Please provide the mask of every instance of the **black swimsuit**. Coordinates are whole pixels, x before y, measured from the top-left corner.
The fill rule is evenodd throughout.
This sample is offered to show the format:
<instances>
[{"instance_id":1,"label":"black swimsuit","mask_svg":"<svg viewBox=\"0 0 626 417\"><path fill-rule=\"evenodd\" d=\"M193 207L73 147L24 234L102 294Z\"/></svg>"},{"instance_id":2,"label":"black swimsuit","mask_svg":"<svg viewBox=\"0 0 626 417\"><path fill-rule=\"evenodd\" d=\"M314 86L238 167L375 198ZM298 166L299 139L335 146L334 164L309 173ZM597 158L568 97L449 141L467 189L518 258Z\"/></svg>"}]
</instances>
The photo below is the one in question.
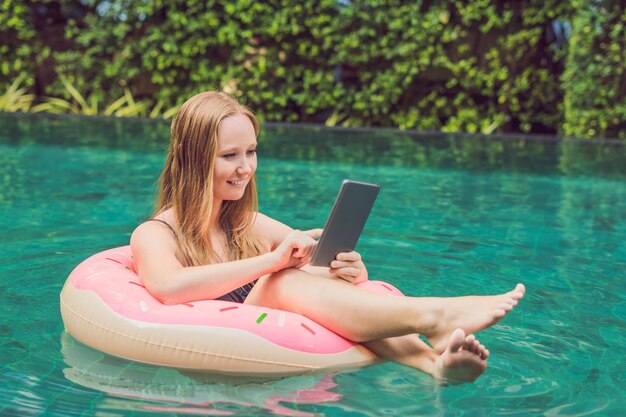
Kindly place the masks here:
<instances>
[{"instance_id":1,"label":"black swimsuit","mask_svg":"<svg viewBox=\"0 0 626 417\"><path fill-rule=\"evenodd\" d=\"M252 282L238 288L216 299L218 300L229 301L237 303L243 303L256 283L256 280ZM174 236L177 241L178 239L176 232L170 224L162 220L158 219L151 219L148 221L157 221L167 226L170 230Z\"/></svg>"}]
</instances>

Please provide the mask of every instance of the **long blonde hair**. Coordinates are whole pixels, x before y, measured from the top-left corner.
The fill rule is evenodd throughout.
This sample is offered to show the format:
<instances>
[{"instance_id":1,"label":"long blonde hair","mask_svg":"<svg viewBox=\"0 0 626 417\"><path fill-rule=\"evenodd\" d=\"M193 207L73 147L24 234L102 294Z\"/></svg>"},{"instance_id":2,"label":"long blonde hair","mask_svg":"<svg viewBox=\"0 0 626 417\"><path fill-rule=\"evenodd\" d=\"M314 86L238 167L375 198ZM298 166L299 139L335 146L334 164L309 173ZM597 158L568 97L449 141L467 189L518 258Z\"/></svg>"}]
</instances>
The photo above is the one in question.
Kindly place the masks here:
<instances>
[{"instance_id":1,"label":"long blonde hair","mask_svg":"<svg viewBox=\"0 0 626 417\"><path fill-rule=\"evenodd\" d=\"M259 238L250 233L258 207L256 176L251 177L241 200L223 201L217 223L226 234L228 245L228 259L221 259L217 254L209 236L210 222L213 206L213 179L217 148L217 139L220 122L227 117L240 114L248 117L252 123L258 137L259 123L252 111L227 94L219 92L204 92L189 98L182 106L172 122L170 144L165 164L159 180L159 191L154 216L168 209L172 209L179 228L176 234L178 245L177 257L184 266L194 266L230 260L243 259L262 253L263 243Z\"/></svg>"}]
</instances>

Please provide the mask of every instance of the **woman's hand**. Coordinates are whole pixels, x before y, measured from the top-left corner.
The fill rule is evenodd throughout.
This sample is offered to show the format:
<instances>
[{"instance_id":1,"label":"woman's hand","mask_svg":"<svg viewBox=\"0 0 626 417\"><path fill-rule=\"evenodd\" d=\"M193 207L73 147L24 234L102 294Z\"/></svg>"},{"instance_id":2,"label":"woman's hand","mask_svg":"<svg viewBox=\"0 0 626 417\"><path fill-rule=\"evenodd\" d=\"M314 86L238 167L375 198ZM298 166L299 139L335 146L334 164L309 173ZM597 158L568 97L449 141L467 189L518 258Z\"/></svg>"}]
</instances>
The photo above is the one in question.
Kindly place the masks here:
<instances>
[{"instance_id":1,"label":"woman's hand","mask_svg":"<svg viewBox=\"0 0 626 417\"><path fill-rule=\"evenodd\" d=\"M312 256L317 243L315 239L321 236L322 229L313 229L308 231L293 230L272 253L273 257L273 270L278 271L286 268L295 267L299 267L309 262Z\"/></svg>"},{"instance_id":2,"label":"woman's hand","mask_svg":"<svg viewBox=\"0 0 626 417\"><path fill-rule=\"evenodd\" d=\"M335 260L330 263L330 273L351 283L357 284L367 279L367 276L364 274L365 268L359 253L354 251L350 252L344 252L337 255Z\"/></svg>"}]
</instances>

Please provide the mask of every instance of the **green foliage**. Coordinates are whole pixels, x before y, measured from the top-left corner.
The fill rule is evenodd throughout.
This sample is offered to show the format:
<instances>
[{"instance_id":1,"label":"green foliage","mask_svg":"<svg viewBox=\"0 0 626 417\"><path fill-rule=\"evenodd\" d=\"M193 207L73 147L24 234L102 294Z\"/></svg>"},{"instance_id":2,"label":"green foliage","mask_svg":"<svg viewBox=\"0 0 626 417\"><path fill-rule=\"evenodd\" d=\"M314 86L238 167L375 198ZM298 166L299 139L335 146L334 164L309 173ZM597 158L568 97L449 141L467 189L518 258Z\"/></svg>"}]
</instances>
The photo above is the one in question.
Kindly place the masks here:
<instances>
[{"instance_id":1,"label":"green foliage","mask_svg":"<svg viewBox=\"0 0 626 417\"><path fill-rule=\"evenodd\" d=\"M0 15L0 80L20 80L31 87L38 66L43 60L47 53L38 41L31 8L28 3L17 0L1 0ZM0 87L6 87L7 82L3 82ZM40 55L35 53L35 50L41 51Z\"/></svg>"},{"instance_id":2,"label":"green foliage","mask_svg":"<svg viewBox=\"0 0 626 417\"><path fill-rule=\"evenodd\" d=\"M0 17L1 88L19 76L40 102L44 96L57 98L40 103L60 111L92 112L111 103L123 106L108 113L155 117L171 116L188 96L209 89L222 89L243 99L266 121L314 122L335 126L386 126L407 129L478 133L520 132L535 133L564 133L582 136L624 136L624 13L619 0L597 0L589 4L581 0L476 0L469 2L453 0L407 2L400 0L347 2L332 0L272 1L136 0L40 0L25 2L4 0ZM572 22L571 48L565 41L556 42L555 22ZM72 80L70 90L60 75Z\"/></svg>"},{"instance_id":3,"label":"green foliage","mask_svg":"<svg viewBox=\"0 0 626 417\"><path fill-rule=\"evenodd\" d=\"M69 101L57 98L45 98L45 102L37 105L33 107L32 112L39 112L62 113L70 112L75 114L92 115L98 115L98 105L97 100L92 96L88 101L83 97L70 82L67 78L61 76L60 79L66 90L72 97L73 101Z\"/></svg>"},{"instance_id":4,"label":"green foliage","mask_svg":"<svg viewBox=\"0 0 626 417\"><path fill-rule=\"evenodd\" d=\"M72 100L67 100L49 97L45 98L43 103L38 104L32 107L31 112L68 113L86 115L96 115L101 114L106 116L129 117L144 116L149 106L148 100L136 101L128 88L124 88L124 92L123 96L114 101L99 112L97 98L93 95L86 99L83 96L71 83L66 77L60 76L61 81L66 90L72 98ZM171 117L178 110L177 106L162 113L162 102L158 102L153 108L148 115L150 118L165 117Z\"/></svg>"},{"instance_id":5,"label":"green foliage","mask_svg":"<svg viewBox=\"0 0 626 417\"><path fill-rule=\"evenodd\" d=\"M378 7L361 3L345 10L345 19L354 30L346 31L342 37L337 61L359 69L355 77L359 80L350 86L337 104L361 125L382 125L432 130L477 132L557 130L560 116L556 103L561 97L557 74L548 70L547 65L558 63L558 57L545 47L546 26L550 11L565 14L565 7L558 1L503 2L483 0L471 2L442 1L425 8L422 2L399 2Z\"/></svg>"},{"instance_id":6,"label":"green foliage","mask_svg":"<svg viewBox=\"0 0 626 417\"><path fill-rule=\"evenodd\" d=\"M20 88L21 78L18 78L8 87L5 93L0 96L0 111L13 112L18 112L20 111L24 112L29 111L32 103L35 97L33 94L26 94L26 88Z\"/></svg>"},{"instance_id":7,"label":"green foliage","mask_svg":"<svg viewBox=\"0 0 626 417\"><path fill-rule=\"evenodd\" d=\"M566 88L565 103L565 121L563 130L566 135L582 137L590 137L597 136L626 138L626 70L624 63L626 56L626 1L616 1L590 2L579 0L571 0L578 11L573 21L567 68L563 75L563 83Z\"/></svg>"}]
</instances>

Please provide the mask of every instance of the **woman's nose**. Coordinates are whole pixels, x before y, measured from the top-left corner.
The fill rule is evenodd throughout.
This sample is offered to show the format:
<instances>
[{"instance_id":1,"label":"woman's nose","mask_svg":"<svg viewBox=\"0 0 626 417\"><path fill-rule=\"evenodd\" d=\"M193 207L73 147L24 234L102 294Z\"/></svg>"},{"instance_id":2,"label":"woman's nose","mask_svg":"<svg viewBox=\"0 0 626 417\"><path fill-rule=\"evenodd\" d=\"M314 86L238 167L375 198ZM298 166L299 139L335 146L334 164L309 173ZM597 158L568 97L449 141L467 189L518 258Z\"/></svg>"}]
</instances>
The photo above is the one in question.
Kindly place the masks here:
<instances>
[{"instance_id":1,"label":"woman's nose","mask_svg":"<svg viewBox=\"0 0 626 417\"><path fill-rule=\"evenodd\" d=\"M246 159L244 159L237 169L238 173L241 174L247 174L251 172L252 172L252 166L248 160Z\"/></svg>"}]
</instances>

